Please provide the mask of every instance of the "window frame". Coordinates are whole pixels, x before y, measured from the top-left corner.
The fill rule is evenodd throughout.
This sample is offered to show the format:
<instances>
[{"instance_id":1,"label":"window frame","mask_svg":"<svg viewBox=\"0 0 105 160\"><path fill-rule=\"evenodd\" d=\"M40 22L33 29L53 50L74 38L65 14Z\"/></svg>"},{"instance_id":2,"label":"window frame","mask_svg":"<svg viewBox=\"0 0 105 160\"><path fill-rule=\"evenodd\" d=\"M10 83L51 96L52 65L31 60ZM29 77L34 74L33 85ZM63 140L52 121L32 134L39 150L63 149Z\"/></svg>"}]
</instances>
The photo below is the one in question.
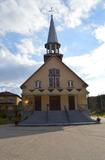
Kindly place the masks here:
<instances>
[{"instance_id":1,"label":"window frame","mask_svg":"<svg viewBox=\"0 0 105 160\"><path fill-rule=\"evenodd\" d=\"M38 89L38 88L42 88L42 82L40 80L36 80L35 83L35 88Z\"/></svg>"},{"instance_id":2,"label":"window frame","mask_svg":"<svg viewBox=\"0 0 105 160\"><path fill-rule=\"evenodd\" d=\"M54 78L55 77L51 76L49 78L49 86L50 88L54 88ZM51 81L52 81L52 82L51 83Z\"/></svg>"},{"instance_id":3,"label":"window frame","mask_svg":"<svg viewBox=\"0 0 105 160\"><path fill-rule=\"evenodd\" d=\"M57 69L57 68L52 68L52 69L49 69L49 86L50 88L59 88L60 87L60 69ZM52 79L52 82L51 82L51 79ZM53 83L51 84L51 83Z\"/></svg>"},{"instance_id":4,"label":"window frame","mask_svg":"<svg viewBox=\"0 0 105 160\"><path fill-rule=\"evenodd\" d=\"M67 81L68 88L73 88L74 86L74 81L72 80L68 80L68 83Z\"/></svg>"},{"instance_id":5,"label":"window frame","mask_svg":"<svg viewBox=\"0 0 105 160\"><path fill-rule=\"evenodd\" d=\"M60 78L59 77L55 77L55 87L59 88L60 86Z\"/></svg>"},{"instance_id":6,"label":"window frame","mask_svg":"<svg viewBox=\"0 0 105 160\"><path fill-rule=\"evenodd\" d=\"M49 70L49 76L60 76L60 69L54 68L50 69ZM57 74L57 72L58 72L58 73Z\"/></svg>"}]
</instances>

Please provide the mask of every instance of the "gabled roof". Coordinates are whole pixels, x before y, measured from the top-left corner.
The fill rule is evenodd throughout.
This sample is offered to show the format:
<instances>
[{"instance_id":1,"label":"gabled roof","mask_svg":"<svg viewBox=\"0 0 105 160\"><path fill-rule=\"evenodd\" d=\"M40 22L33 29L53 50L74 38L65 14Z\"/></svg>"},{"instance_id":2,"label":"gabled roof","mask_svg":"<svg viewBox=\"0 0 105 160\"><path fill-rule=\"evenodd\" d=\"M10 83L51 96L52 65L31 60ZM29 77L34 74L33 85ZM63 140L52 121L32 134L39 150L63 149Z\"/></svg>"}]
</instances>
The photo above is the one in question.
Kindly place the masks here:
<instances>
[{"instance_id":1,"label":"gabled roof","mask_svg":"<svg viewBox=\"0 0 105 160\"><path fill-rule=\"evenodd\" d=\"M63 67L65 67L77 77L81 80L79 81L82 81L87 88L88 86L88 84L83 81L79 76L66 65L58 58L57 59L56 55L52 55L43 65L30 76L20 87L22 90L22 88L29 79L31 79L31 77L33 77L37 72L43 68L46 64L47 63L54 57L55 58L61 63L65 66Z\"/></svg>"},{"instance_id":2,"label":"gabled roof","mask_svg":"<svg viewBox=\"0 0 105 160\"><path fill-rule=\"evenodd\" d=\"M58 43L58 41L56 32L54 23L53 19L53 15L51 15L51 18L49 31L47 43Z\"/></svg>"},{"instance_id":3,"label":"gabled roof","mask_svg":"<svg viewBox=\"0 0 105 160\"><path fill-rule=\"evenodd\" d=\"M6 91L2 92L0 92L0 96L13 96L21 98L19 95Z\"/></svg>"}]
</instances>

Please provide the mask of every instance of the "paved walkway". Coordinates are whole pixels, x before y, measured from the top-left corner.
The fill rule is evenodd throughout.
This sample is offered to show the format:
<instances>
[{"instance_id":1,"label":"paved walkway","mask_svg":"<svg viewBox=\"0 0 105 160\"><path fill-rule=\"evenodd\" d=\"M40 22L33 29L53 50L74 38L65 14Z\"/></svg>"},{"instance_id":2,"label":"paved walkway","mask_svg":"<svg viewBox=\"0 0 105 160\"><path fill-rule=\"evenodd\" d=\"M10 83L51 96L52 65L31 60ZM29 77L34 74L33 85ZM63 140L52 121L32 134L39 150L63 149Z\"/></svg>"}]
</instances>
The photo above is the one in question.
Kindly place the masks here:
<instances>
[{"instance_id":1,"label":"paved walkway","mask_svg":"<svg viewBox=\"0 0 105 160\"><path fill-rule=\"evenodd\" d=\"M0 160L105 160L105 124L103 123L104 124L86 125L80 126L52 127L15 127L12 125L8 125L0 126Z\"/></svg>"},{"instance_id":2,"label":"paved walkway","mask_svg":"<svg viewBox=\"0 0 105 160\"><path fill-rule=\"evenodd\" d=\"M105 123L105 118L104 117L100 117L101 119L101 123ZM95 116L90 117L95 120L98 118Z\"/></svg>"}]
</instances>

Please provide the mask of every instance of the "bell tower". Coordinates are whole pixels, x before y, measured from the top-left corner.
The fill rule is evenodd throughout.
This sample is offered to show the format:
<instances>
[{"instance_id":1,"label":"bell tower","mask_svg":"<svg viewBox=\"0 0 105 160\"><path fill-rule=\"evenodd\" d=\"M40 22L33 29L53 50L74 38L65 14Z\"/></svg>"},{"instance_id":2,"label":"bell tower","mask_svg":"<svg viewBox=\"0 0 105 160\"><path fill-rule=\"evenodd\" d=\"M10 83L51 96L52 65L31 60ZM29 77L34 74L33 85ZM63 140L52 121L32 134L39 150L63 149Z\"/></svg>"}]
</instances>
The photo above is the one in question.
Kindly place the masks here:
<instances>
[{"instance_id":1,"label":"bell tower","mask_svg":"<svg viewBox=\"0 0 105 160\"><path fill-rule=\"evenodd\" d=\"M62 59L63 55L59 53L60 46L61 46L59 42L58 41L56 32L54 23L53 19L53 15L51 15L50 25L49 30L47 42L45 45L46 50L46 54L44 56L44 61L45 63L48 59L49 58L52 56L56 56L57 57L62 61Z\"/></svg>"}]
</instances>

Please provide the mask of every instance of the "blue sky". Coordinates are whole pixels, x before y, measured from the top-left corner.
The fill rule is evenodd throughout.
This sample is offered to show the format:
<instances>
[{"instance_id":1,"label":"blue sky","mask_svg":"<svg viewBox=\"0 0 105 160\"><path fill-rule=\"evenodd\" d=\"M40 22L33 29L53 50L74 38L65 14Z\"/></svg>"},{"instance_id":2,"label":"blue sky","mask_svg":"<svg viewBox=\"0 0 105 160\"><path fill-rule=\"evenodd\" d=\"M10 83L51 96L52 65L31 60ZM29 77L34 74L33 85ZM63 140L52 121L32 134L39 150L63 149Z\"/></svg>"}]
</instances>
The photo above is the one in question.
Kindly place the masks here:
<instances>
[{"instance_id":1,"label":"blue sky","mask_svg":"<svg viewBox=\"0 0 105 160\"><path fill-rule=\"evenodd\" d=\"M105 36L105 0L65 0L37 0L0 0L0 76L0 91L5 91L7 90L16 93L21 94L20 85L40 66L43 62L43 56L46 51L43 45L46 43L47 39L50 20L50 15L49 11L52 6L54 10L54 20L56 28L58 39L61 44L61 48L60 52L64 54L63 62L67 65L75 72L85 81L89 84L88 91L90 92L90 96L93 96L105 93Z\"/></svg>"}]
</instances>

